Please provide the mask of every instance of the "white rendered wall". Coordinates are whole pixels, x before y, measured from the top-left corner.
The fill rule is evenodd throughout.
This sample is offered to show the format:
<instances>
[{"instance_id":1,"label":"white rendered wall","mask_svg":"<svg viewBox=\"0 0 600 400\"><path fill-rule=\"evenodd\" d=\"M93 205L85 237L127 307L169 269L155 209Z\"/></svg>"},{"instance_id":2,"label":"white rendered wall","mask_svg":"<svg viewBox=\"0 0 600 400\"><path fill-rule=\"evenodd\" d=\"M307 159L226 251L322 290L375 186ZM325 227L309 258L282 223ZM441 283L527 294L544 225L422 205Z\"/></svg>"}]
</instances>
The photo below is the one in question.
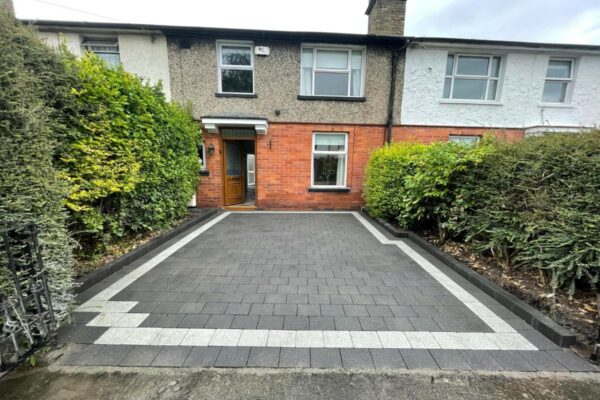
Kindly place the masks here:
<instances>
[{"instance_id":1,"label":"white rendered wall","mask_svg":"<svg viewBox=\"0 0 600 400\"><path fill-rule=\"evenodd\" d=\"M564 54L535 52L470 50L476 54L497 54L503 57L503 68L500 93L496 104L476 104L450 103L442 98L445 71L448 49L432 48L412 48L407 50L405 74L401 110L401 123L405 125L417 125L516 128L523 128L540 125L577 127L581 126L592 127L600 124L600 55L576 55L575 77L572 89L572 96L569 104L554 106L543 105L541 101L547 65L550 57L568 57ZM451 53L464 53L452 48Z\"/></svg>"},{"instance_id":2,"label":"white rendered wall","mask_svg":"<svg viewBox=\"0 0 600 400\"><path fill-rule=\"evenodd\" d=\"M121 62L125 70L147 79L154 84L162 81L163 92L168 101L171 97L166 39L163 35L139 34L128 34L119 33L118 37ZM69 50L77 56L81 56L81 38L83 34L68 32L69 33L49 32L39 32L39 36L50 46L55 47L64 39Z\"/></svg>"}]
</instances>

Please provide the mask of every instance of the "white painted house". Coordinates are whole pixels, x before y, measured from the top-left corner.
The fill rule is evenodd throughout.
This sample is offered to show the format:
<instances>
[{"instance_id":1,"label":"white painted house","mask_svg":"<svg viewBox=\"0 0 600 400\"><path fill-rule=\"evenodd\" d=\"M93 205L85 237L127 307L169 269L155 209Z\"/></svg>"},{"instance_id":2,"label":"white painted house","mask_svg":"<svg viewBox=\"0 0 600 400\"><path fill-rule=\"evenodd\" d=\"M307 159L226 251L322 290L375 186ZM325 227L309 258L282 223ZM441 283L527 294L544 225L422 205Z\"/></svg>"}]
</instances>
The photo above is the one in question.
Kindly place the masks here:
<instances>
[{"instance_id":1,"label":"white painted house","mask_svg":"<svg viewBox=\"0 0 600 400\"><path fill-rule=\"evenodd\" d=\"M64 40L67 46L74 55L80 56L86 51L94 52L111 64L122 64L124 69L146 79L155 84L161 81L165 97L170 100L171 94L169 72L169 64L166 39L160 30L149 28L137 25L114 27L109 28L100 24L79 22L68 22L34 21L40 36L49 46L57 46Z\"/></svg>"},{"instance_id":2,"label":"white painted house","mask_svg":"<svg viewBox=\"0 0 600 400\"><path fill-rule=\"evenodd\" d=\"M600 125L600 49L596 46L565 45L454 39L419 38L407 49L401 110L401 124L405 126L425 126L455 128L509 128L523 130L526 135L547 131L567 131Z\"/></svg>"}]
</instances>

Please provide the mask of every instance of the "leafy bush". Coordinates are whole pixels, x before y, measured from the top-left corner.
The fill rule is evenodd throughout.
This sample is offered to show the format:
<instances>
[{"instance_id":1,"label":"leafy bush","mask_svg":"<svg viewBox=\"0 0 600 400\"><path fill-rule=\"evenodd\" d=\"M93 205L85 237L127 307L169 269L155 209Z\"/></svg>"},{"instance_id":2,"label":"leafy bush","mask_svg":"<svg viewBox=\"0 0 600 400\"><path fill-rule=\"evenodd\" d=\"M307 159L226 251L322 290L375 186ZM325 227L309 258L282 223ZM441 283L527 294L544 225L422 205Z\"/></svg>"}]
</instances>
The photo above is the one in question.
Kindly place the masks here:
<instances>
[{"instance_id":1,"label":"leafy bush","mask_svg":"<svg viewBox=\"0 0 600 400\"><path fill-rule=\"evenodd\" d=\"M551 134L541 137L530 138L513 145L507 144L499 145L496 152L487 156L478 168L463 176L459 184L461 196L469 206L462 210L455 210L455 231L465 235L466 240L473 242L480 251L489 251L504 261L507 268L521 265L540 269L548 275L554 288L567 284L572 294L577 280L584 279L593 286L597 283L600 270L600 131L579 134Z\"/></svg>"},{"instance_id":2,"label":"leafy bush","mask_svg":"<svg viewBox=\"0 0 600 400\"><path fill-rule=\"evenodd\" d=\"M2 164L0 171L0 225L21 225L34 222L39 228L45 264L49 272L49 284L55 308L63 317L72 299L72 242L69 238L65 224L67 215L61 202L67 192L67 186L60 180L52 161L57 145L57 133L65 130L52 107L61 102L68 93L70 78L58 54L44 46L32 31L10 16L0 4L0 85L0 157ZM0 275L0 291L10 297L15 292L8 277ZM2 264L6 262L5 256L0 255L0 271L7 271Z\"/></svg>"},{"instance_id":3,"label":"leafy bush","mask_svg":"<svg viewBox=\"0 0 600 400\"><path fill-rule=\"evenodd\" d=\"M66 203L73 221L72 232L88 254L121 237L131 234L164 228L186 214L186 204L192 196L198 181L197 145L200 138L199 128L188 112L177 105L166 103L160 87L146 84L138 77L127 72L121 67L112 67L96 56L88 53L79 60L68 58L69 70L76 74L77 80L71 91L73 101L67 111L66 119L70 128L65 131L65 143L57 159L62 176L70 185L70 192Z\"/></svg>"},{"instance_id":4,"label":"leafy bush","mask_svg":"<svg viewBox=\"0 0 600 400\"><path fill-rule=\"evenodd\" d=\"M374 151L368 163L364 195L367 207L374 216L394 220L403 227L411 228L425 224L431 224L444 232L450 206L455 203L454 192L454 182L459 175L477 165L492 148L490 142L487 138L481 144L473 146L455 143L437 143L429 145L413 143L400 143L389 145Z\"/></svg>"}]
</instances>

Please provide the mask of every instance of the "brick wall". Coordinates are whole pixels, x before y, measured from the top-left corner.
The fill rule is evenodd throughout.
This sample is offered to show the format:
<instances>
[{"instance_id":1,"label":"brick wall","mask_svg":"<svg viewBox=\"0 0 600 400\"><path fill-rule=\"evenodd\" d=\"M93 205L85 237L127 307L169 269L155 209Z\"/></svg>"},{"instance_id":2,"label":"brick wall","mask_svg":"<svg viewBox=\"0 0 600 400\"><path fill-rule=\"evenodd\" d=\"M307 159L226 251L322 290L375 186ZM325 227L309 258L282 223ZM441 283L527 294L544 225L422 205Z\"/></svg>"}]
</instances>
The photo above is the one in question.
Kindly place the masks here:
<instances>
[{"instance_id":1,"label":"brick wall","mask_svg":"<svg viewBox=\"0 0 600 400\"><path fill-rule=\"evenodd\" d=\"M257 171L257 204L260 209L282 210L357 209L363 205L362 192L366 167L371 151L383 145L386 127L379 125L306 124L296 123L276 123L270 122L267 135L257 135L256 167ZM351 191L342 193L322 192L308 192L311 183L312 137L313 132L348 132L347 185ZM408 141L417 141L425 143L448 140L449 134L462 135L481 135L490 131L510 141L524 138L524 131L516 129L466 128L411 126L395 126L393 133L393 142ZM221 143L219 134L205 134L204 138L207 149L212 144L216 147L213 156L207 155L207 168L210 175L202 178L197 194L197 207L223 207L223 195L221 169Z\"/></svg>"},{"instance_id":2,"label":"brick wall","mask_svg":"<svg viewBox=\"0 0 600 400\"><path fill-rule=\"evenodd\" d=\"M375 0L375 4L373 5L369 14L368 29L368 34L385 35L397 35L402 36L404 33L406 6L406 0Z\"/></svg>"}]
</instances>

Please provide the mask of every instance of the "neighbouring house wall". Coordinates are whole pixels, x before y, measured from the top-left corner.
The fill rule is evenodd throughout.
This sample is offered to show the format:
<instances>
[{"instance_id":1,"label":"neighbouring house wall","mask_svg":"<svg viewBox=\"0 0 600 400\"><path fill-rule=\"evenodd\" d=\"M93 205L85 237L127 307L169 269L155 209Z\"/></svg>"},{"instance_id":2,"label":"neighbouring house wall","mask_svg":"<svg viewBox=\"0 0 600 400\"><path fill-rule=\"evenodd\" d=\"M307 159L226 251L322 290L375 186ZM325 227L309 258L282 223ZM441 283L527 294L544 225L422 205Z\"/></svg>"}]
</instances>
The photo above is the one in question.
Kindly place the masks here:
<instances>
[{"instance_id":1,"label":"neighbouring house wall","mask_svg":"<svg viewBox=\"0 0 600 400\"><path fill-rule=\"evenodd\" d=\"M163 91L166 98L170 99L171 95L167 49L165 36L159 34L123 33L117 33L121 63L126 70L148 80L154 84L162 81ZM72 53L78 57L82 55L81 46L81 40L83 35L93 35L95 32L72 32L40 31L39 35L49 46L57 47L63 39L67 46ZM112 32L99 32L95 34L109 34Z\"/></svg>"},{"instance_id":2,"label":"neighbouring house wall","mask_svg":"<svg viewBox=\"0 0 600 400\"><path fill-rule=\"evenodd\" d=\"M492 134L502 140L512 142L525 138L525 133L523 129L498 129L467 127L447 127L425 126L394 126L392 141L397 142L409 142L430 143L442 141L448 141L449 135L464 136L482 136L485 134Z\"/></svg>"},{"instance_id":3,"label":"neighbouring house wall","mask_svg":"<svg viewBox=\"0 0 600 400\"><path fill-rule=\"evenodd\" d=\"M306 100L299 100L301 68L301 42L254 42L254 46L269 46L271 51L270 56L255 56L255 86L256 98L226 98L214 96L218 89L217 53L216 39L197 39L191 40L189 49L180 48L178 39L168 39L170 75L173 98L183 102L191 101L195 118L199 118L206 115L239 113L252 114L266 118L271 122L342 123L351 124L385 124L387 117L387 109L390 86L391 53L389 49L368 45L366 52L365 102ZM403 56L399 63L396 105L400 102L403 72ZM396 119L399 120L399 107L396 107ZM280 115L275 114L275 110L280 110Z\"/></svg>"},{"instance_id":4,"label":"neighbouring house wall","mask_svg":"<svg viewBox=\"0 0 600 400\"><path fill-rule=\"evenodd\" d=\"M600 123L600 56L588 55L571 55L558 53L487 50L483 48L469 51L478 54L497 54L503 56L503 63L501 87L498 104L447 104L442 99L447 53L462 52L454 48L451 50L439 48L412 48L407 50L402 101L402 113L401 124L406 125L420 125L476 127L521 128L539 125L560 126L593 126ZM549 57L568 57L576 59L573 95L570 104L553 106L541 106L541 100Z\"/></svg>"}]
</instances>

